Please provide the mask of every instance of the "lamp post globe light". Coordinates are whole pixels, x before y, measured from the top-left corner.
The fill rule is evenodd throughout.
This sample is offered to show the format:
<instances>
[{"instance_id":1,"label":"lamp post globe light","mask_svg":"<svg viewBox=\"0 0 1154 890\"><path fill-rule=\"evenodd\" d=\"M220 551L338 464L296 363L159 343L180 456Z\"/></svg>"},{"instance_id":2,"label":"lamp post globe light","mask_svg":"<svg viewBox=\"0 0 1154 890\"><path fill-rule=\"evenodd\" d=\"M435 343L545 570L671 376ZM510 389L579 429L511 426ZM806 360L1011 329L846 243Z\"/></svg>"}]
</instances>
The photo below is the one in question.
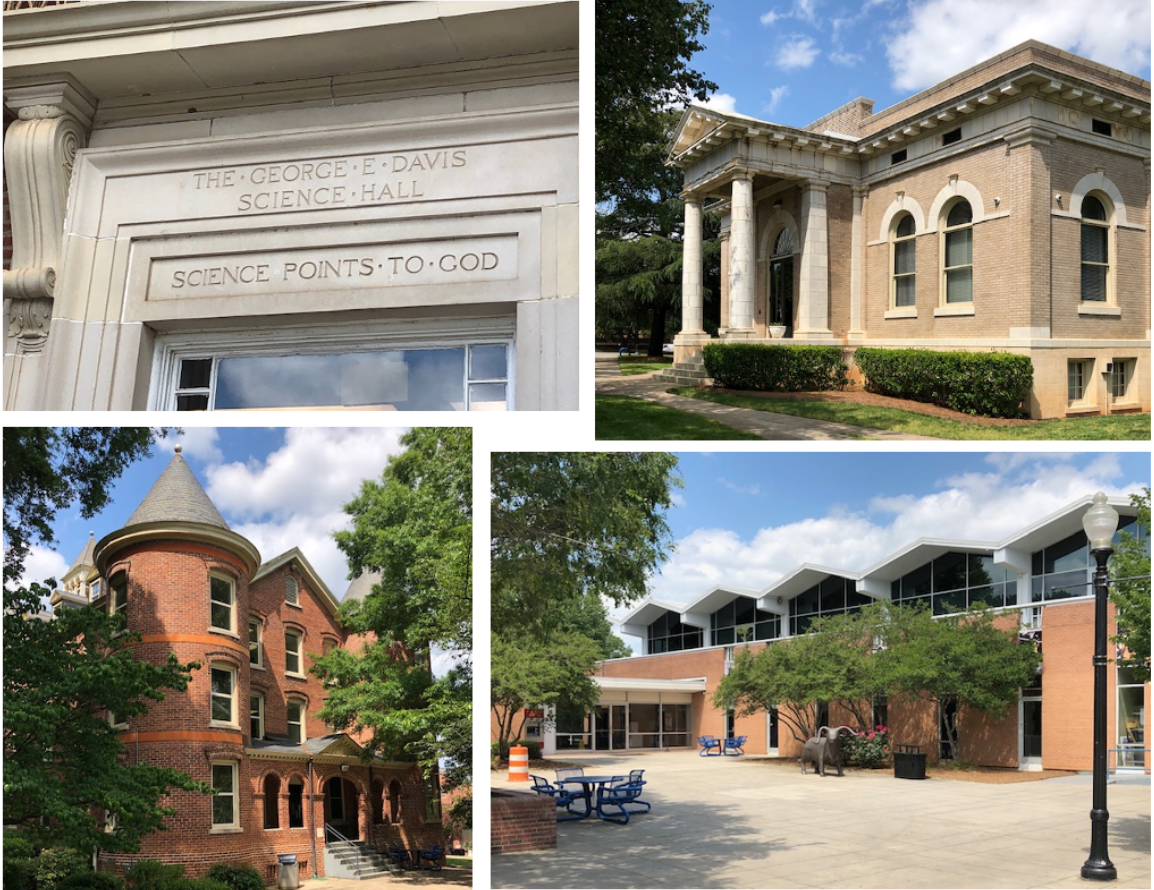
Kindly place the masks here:
<instances>
[{"instance_id":1,"label":"lamp post globe light","mask_svg":"<svg viewBox=\"0 0 1154 890\"><path fill-rule=\"evenodd\" d=\"M1106 704L1107 588L1108 583L1107 562L1113 551L1112 544L1119 518L1118 513L1108 504L1106 494L1099 492L1092 497L1092 505L1083 517L1083 524L1096 565L1093 583L1095 600L1095 652L1093 657L1094 673L1093 802L1090 816L1092 833L1090 854L1080 870L1084 879L1103 881L1115 880L1118 874L1107 853L1107 826L1109 817L1106 798Z\"/></svg>"}]
</instances>

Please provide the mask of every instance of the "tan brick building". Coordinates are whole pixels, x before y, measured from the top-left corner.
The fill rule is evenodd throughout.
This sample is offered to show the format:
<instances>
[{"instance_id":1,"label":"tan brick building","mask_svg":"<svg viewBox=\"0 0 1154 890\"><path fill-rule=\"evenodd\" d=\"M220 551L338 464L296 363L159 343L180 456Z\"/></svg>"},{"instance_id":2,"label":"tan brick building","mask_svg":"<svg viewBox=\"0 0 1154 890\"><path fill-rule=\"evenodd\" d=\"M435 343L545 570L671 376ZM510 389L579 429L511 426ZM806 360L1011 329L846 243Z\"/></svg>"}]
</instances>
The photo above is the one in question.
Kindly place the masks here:
<instances>
[{"instance_id":1,"label":"tan brick building","mask_svg":"<svg viewBox=\"0 0 1154 890\"><path fill-rule=\"evenodd\" d=\"M953 613L979 600L998 609L1000 626L1019 629L1023 642L1040 642L1044 663L1035 685L1019 692L1019 703L999 722L964 709L958 716L960 759L985 765L1025 769L1055 768L1085 770L1091 769L1094 630L1091 557L1081 521L1089 505L1088 497L1001 541L988 543L924 537L859 573L803 563L760 592L719 585L688 606L648 600L623 619L622 632L641 639L642 655L600 663L595 678L601 688L601 703L578 725L562 725L541 732L546 751L692 748L701 734L723 737L747 735L746 752L797 757L801 747L775 709L743 718L714 707L711 696L730 666L738 646L789 645L789 638L803 633L816 616L855 610L874 600L926 604L937 614ZM1148 769L1150 684L1134 683L1128 669L1114 667L1109 668L1107 734L1111 764ZM927 704L883 700L872 703L873 721L888 726L893 743L921 745L933 761L940 753L939 715ZM1129 501L1112 499L1122 530L1144 537ZM853 719L834 705L820 722L826 725L855 724Z\"/></svg>"},{"instance_id":2,"label":"tan brick building","mask_svg":"<svg viewBox=\"0 0 1154 890\"><path fill-rule=\"evenodd\" d=\"M702 327L701 218L704 205L723 215L720 342L768 341L783 336L799 342L867 346L1011 352L1030 356L1034 364L1033 417L1052 417L1150 409L1150 292L1150 82L1031 40L876 114L871 100L860 98L800 129L692 105L684 112L667 160L684 171L686 212L682 331L675 340L675 358L685 368L699 364L701 346L712 339Z\"/></svg>"},{"instance_id":3,"label":"tan brick building","mask_svg":"<svg viewBox=\"0 0 1154 890\"><path fill-rule=\"evenodd\" d=\"M338 600L296 547L266 562L248 540L231 530L178 452L124 527L86 545L53 597L53 608L100 608L125 614L128 628L142 635L135 656L162 664L173 652L181 662L200 662L185 692L171 691L140 716L109 716L134 759L181 770L218 790L215 796L176 790L167 799L177 812L166 821L169 830L143 837L139 854L102 854L102 867L122 871L139 857L182 864L189 875L199 875L218 862L251 864L273 879L278 854L297 853L302 877L382 868L387 860L372 850L427 848L443 841L438 784L425 781L415 763L362 759L361 739L328 727L317 717L327 695L324 684L309 672L313 657L334 647L359 648L366 638L347 634L337 619ZM372 585L361 578L351 584L345 598L365 595Z\"/></svg>"}]
</instances>

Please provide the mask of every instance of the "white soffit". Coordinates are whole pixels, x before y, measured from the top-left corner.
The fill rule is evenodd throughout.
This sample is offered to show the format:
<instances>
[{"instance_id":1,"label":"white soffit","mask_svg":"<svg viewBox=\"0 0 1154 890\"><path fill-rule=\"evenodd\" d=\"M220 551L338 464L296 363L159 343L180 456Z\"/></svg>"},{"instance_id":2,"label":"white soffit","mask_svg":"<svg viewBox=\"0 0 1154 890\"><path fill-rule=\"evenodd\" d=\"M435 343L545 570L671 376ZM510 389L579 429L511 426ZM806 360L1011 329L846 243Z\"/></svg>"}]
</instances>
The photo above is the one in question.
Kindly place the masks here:
<instances>
[{"instance_id":1,"label":"white soffit","mask_svg":"<svg viewBox=\"0 0 1154 890\"><path fill-rule=\"evenodd\" d=\"M706 678L699 678L664 680L658 679L594 676L593 679L601 690L606 691L665 692L705 692L707 687Z\"/></svg>"}]
</instances>

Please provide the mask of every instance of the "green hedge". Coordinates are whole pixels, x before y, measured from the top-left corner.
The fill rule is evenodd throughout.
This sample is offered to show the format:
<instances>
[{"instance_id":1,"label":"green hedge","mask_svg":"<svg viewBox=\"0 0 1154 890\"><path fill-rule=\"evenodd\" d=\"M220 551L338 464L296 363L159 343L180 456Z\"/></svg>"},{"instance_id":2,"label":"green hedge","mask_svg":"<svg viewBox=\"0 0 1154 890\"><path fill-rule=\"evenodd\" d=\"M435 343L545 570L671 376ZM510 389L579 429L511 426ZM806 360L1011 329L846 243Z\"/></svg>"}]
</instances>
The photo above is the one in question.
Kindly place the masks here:
<instances>
[{"instance_id":1,"label":"green hedge","mask_svg":"<svg viewBox=\"0 0 1154 890\"><path fill-rule=\"evenodd\" d=\"M972 415L1015 418L1027 415L1029 398L1033 380L1033 366L1029 356L1000 353L951 352L911 349L885 349L862 347L855 352L855 363L865 377L868 391L890 396L934 404Z\"/></svg>"},{"instance_id":2,"label":"green hedge","mask_svg":"<svg viewBox=\"0 0 1154 890\"><path fill-rule=\"evenodd\" d=\"M703 356L706 370L717 386L736 389L768 391L821 391L845 388L848 367L844 360L842 348L837 346L816 346L739 343L713 343L704 345Z\"/></svg>"}]
</instances>

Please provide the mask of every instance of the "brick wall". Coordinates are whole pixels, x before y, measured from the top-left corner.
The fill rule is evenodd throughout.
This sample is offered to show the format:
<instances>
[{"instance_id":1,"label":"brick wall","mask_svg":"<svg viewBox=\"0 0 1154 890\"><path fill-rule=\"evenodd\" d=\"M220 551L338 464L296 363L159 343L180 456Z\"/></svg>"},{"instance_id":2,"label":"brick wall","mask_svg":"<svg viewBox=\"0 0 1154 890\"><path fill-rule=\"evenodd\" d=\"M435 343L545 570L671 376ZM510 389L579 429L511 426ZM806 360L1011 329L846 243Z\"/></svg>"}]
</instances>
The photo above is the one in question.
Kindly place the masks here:
<instances>
[{"instance_id":1,"label":"brick wall","mask_svg":"<svg viewBox=\"0 0 1154 890\"><path fill-rule=\"evenodd\" d=\"M491 850L493 854L555 848L557 843L556 805L552 798L542 795L521 793L502 790L493 790L491 800Z\"/></svg>"}]
</instances>

